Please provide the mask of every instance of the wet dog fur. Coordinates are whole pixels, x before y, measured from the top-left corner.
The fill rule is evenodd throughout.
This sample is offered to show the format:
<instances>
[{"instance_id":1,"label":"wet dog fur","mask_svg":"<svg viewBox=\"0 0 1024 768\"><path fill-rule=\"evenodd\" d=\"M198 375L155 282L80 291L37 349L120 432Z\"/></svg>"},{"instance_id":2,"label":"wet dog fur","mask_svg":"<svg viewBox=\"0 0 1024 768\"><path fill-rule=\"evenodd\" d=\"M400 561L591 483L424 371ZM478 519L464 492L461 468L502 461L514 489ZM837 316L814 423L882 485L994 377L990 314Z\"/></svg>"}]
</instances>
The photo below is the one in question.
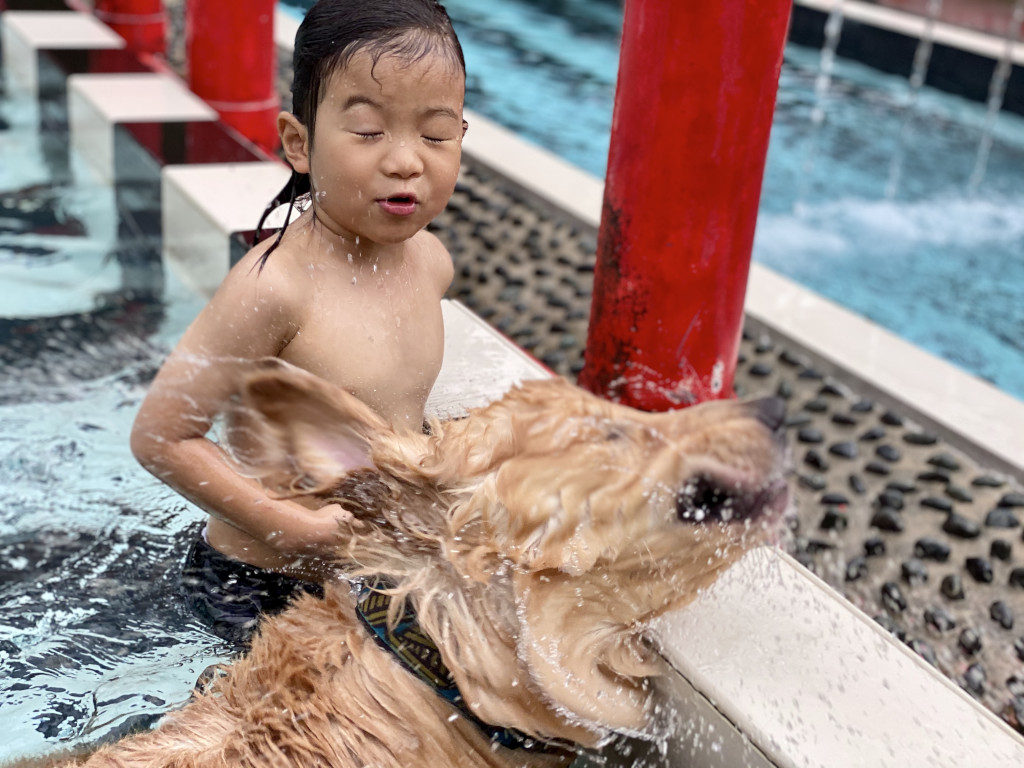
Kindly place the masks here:
<instances>
[{"instance_id":1,"label":"wet dog fur","mask_svg":"<svg viewBox=\"0 0 1024 768\"><path fill-rule=\"evenodd\" d=\"M166 716L155 730L103 748L88 757L87 766L159 766L179 768L258 766L539 766L568 764L572 754L526 752L493 745L484 733L377 645L356 617L350 580L369 575L388 577L397 597L414 605L423 630L435 641L464 698L480 721L518 729L532 737L594 748L614 733L650 734L653 713L651 680L664 670L647 625L653 618L687 604L749 548L776 536L786 499L781 403L774 400L713 402L666 414L649 414L603 401L562 380L531 381L463 420L432 424L432 434L398 433L356 399L317 378L275 360L247 378L239 401L252 448L240 457L246 469L279 495L302 493L338 501L353 514L339 535L336 578L329 579L323 601L305 595L283 614L264 621L250 651L185 707Z\"/></svg>"}]
</instances>

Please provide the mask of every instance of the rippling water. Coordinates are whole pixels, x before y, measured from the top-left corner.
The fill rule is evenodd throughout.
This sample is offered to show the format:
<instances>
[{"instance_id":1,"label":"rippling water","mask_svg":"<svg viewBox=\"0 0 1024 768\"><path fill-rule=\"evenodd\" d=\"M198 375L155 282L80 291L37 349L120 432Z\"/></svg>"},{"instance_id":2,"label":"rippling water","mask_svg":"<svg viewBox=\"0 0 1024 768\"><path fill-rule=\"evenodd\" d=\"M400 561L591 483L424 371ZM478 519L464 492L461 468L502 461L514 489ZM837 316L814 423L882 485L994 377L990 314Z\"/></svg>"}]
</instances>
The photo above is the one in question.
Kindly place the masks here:
<instances>
[{"instance_id":1,"label":"rippling water","mask_svg":"<svg viewBox=\"0 0 1024 768\"><path fill-rule=\"evenodd\" d=\"M175 590L184 546L199 515L172 492L154 483L135 463L125 442L141 392L138 373L147 377L163 352L155 346L153 361L93 381L62 385L60 401L26 402L0 407L0 702L0 730L4 731L7 754L28 753L44 746L46 740L91 740L125 724L129 718L158 714L186 698L199 672L226 649L202 631L182 611Z\"/></svg>"},{"instance_id":2,"label":"rippling water","mask_svg":"<svg viewBox=\"0 0 1024 768\"><path fill-rule=\"evenodd\" d=\"M227 650L182 613L176 591L178 570L191 529L202 516L138 467L128 449L128 432L148 380L202 303L161 270L158 243L118 221L120 199L91 176L78 157L68 154L59 116L41 115L28 100L6 93L0 104L0 547L0 759L94 739L149 720L186 699L199 673ZM47 121L48 133L40 135L39 120Z\"/></svg>"}]
</instances>

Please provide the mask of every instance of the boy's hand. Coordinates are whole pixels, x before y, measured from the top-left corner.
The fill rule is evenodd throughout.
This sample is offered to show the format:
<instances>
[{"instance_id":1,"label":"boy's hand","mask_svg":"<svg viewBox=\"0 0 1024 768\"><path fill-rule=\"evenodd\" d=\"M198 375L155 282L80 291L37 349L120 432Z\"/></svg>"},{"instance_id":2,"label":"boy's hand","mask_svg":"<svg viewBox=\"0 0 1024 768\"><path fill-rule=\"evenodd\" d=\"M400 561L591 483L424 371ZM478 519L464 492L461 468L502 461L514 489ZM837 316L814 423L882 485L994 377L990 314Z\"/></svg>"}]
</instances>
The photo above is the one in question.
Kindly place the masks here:
<instances>
[{"instance_id":1,"label":"boy's hand","mask_svg":"<svg viewBox=\"0 0 1024 768\"><path fill-rule=\"evenodd\" d=\"M332 503L319 508L317 512L333 517L339 525L345 524L354 527L362 527L363 523L354 516L351 511L346 509L337 503Z\"/></svg>"}]
</instances>

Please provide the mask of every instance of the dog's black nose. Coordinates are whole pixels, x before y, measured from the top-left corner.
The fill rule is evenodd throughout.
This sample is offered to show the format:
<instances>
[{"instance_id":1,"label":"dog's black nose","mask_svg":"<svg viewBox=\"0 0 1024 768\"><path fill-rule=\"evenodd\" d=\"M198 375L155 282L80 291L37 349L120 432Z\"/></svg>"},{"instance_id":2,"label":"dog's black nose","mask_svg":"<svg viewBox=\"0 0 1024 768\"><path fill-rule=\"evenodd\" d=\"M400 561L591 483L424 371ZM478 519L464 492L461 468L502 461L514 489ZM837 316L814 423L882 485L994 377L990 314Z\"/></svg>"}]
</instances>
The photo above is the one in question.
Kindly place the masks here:
<instances>
[{"instance_id":1,"label":"dog's black nose","mask_svg":"<svg viewBox=\"0 0 1024 768\"><path fill-rule=\"evenodd\" d=\"M783 427L786 413L786 408L784 400L778 397L766 397L752 403L756 410L756 416L758 420L766 426L774 433Z\"/></svg>"}]
</instances>

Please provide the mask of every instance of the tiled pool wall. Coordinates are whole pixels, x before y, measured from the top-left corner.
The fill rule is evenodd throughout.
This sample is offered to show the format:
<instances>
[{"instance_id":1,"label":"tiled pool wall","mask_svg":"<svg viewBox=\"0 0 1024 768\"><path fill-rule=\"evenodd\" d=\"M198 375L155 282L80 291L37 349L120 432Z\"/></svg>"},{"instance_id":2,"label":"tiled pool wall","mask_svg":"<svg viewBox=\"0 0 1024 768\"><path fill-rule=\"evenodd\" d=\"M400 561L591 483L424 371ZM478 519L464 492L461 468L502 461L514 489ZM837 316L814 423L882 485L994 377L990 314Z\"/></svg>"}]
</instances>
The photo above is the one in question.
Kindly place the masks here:
<instances>
[{"instance_id":1,"label":"tiled pool wall","mask_svg":"<svg viewBox=\"0 0 1024 768\"><path fill-rule=\"evenodd\" d=\"M832 10L845 8L842 30L835 53L840 57L865 63L884 72L910 78L913 73L921 34L926 30L924 19L864 3L838 3L833 0L796 0L791 17L789 41L821 50L826 42L826 25ZM1024 115L1024 54L1012 52L1003 40L939 22L930 27L930 33L935 35L923 84L979 102L988 102L992 81L1001 58L1008 56L1012 59L1001 107L1010 112Z\"/></svg>"}]
</instances>

